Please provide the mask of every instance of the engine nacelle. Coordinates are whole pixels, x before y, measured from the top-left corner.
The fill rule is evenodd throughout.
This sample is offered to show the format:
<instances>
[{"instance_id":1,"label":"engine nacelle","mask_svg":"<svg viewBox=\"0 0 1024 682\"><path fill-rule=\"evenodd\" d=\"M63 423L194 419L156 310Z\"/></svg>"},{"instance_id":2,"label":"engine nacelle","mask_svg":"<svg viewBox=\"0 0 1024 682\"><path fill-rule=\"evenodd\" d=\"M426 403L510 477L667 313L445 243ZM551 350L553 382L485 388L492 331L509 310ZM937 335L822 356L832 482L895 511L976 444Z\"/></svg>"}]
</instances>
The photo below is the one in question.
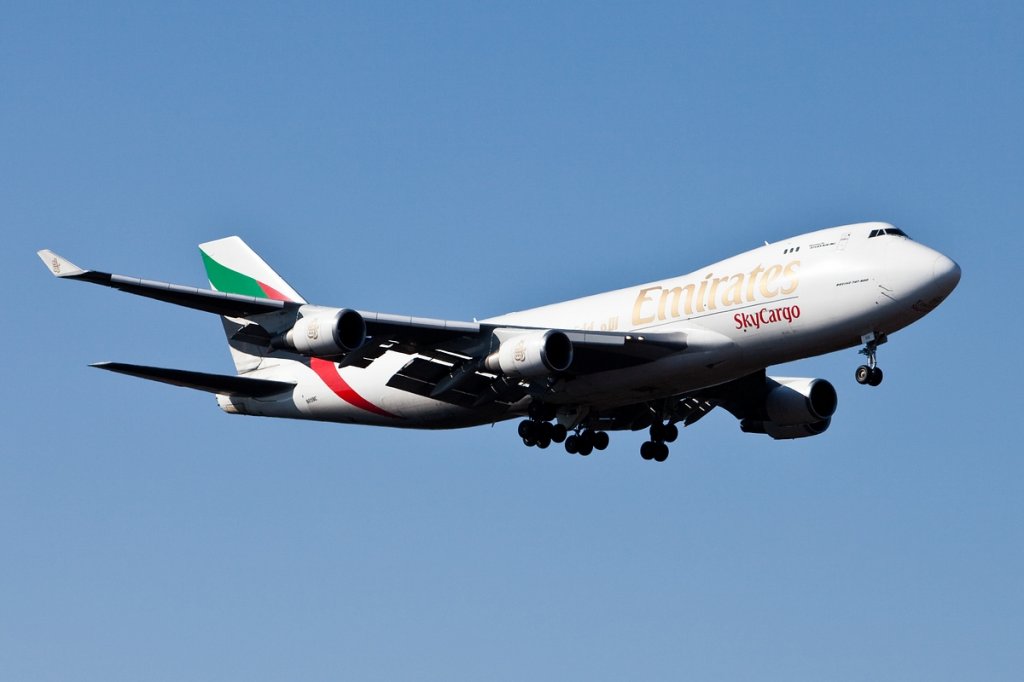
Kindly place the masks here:
<instances>
[{"instance_id":1,"label":"engine nacelle","mask_svg":"<svg viewBox=\"0 0 1024 682\"><path fill-rule=\"evenodd\" d=\"M743 432L767 434L774 439L792 439L819 435L827 430L838 403L837 395L833 386L826 380L812 378L766 377L766 392L763 408L748 415L741 422L740 427Z\"/></svg>"},{"instance_id":2,"label":"engine nacelle","mask_svg":"<svg viewBox=\"0 0 1024 682\"><path fill-rule=\"evenodd\" d=\"M341 356L359 348L364 342L366 337L366 326L363 317L355 310L331 308L309 305L303 305L299 310L300 317L289 331L283 336L287 345L302 355L326 358Z\"/></svg>"},{"instance_id":3,"label":"engine nacelle","mask_svg":"<svg viewBox=\"0 0 1024 682\"><path fill-rule=\"evenodd\" d=\"M769 421L745 420L741 422L741 430L747 433L764 433L775 439L794 439L818 435L826 431L830 425L831 419L821 421L790 425L782 425Z\"/></svg>"},{"instance_id":4,"label":"engine nacelle","mask_svg":"<svg viewBox=\"0 0 1024 682\"><path fill-rule=\"evenodd\" d=\"M765 402L765 411L769 421L780 427L797 426L826 421L834 414L838 403L837 392L827 380L811 378L768 377L768 392Z\"/></svg>"},{"instance_id":5,"label":"engine nacelle","mask_svg":"<svg viewBox=\"0 0 1024 682\"><path fill-rule=\"evenodd\" d=\"M490 371L502 373L512 377L541 377L562 372L568 369L573 359L573 344L564 332L553 330L538 331L515 334L502 337L502 330L495 330L501 342L498 349L485 359L485 368Z\"/></svg>"}]
</instances>

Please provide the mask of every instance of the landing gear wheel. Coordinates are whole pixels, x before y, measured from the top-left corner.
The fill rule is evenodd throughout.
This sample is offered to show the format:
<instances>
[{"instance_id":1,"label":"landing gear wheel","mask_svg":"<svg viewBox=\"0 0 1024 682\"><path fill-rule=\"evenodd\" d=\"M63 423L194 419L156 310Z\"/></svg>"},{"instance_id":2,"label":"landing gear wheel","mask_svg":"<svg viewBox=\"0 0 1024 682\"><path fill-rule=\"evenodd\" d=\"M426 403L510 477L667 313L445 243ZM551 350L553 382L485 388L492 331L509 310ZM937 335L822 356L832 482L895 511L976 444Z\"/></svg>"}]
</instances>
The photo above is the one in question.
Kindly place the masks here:
<instances>
[{"instance_id":1,"label":"landing gear wheel","mask_svg":"<svg viewBox=\"0 0 1024 682\"><path fill-rule=\"evenodd\" d=\"M564 446L566 450L569 454L577 454L579 450L578 436L572 435L568 436L564 442Z\"/></svg>"},{"instance_id":2,"label":"landing gear wheel","mask_svg":"<svg viewBox=\"0 0 1024 682\"><path fill-rule=\"evenodd\" d=\"M567 430L565 426L561 424L556 424L552 426L550 438L554 443L561 443L565 441L567 436Z\"/></svg>"},{"instance_id":3,"label":"landing gear wheel","mask_svg":"<svg viewBox=\"0 0 1024 682\"><path fill-rule=\"evenodd\" d=\"M594 448L594 432L590 430L584 430L577 435L577 446L578 454L585 456L591 454Z\"/></svg>"},{"instance_id":4,"label":"landing gear wheel","mask_svg":"<svg viewBox=\"0 0 1024 682\"><path fill-rule=\"evenodd\" d=\"M605 450L609 444L609 437L607 433L602 431L594 432L594 448L600 451Z\"/></svg>"},{"instance_id":5,"label":"landing gear wheel","mask_svg":"<svg viewBox=\"0 0 1024 682\"><path fill-rule=\"evenodd\" d=\"M867 357L867 364L857 368L855 375L856 381L860 384L864 385L877 386L881 383L883 375L881 369L877 365L877 350L879 345L887 341L885 334L880 334L876 337L874 333L863 336L861 340L865 342L865 347L858 352Z\"/></svg>"},{"instance_id":6,"label":"landing gear wheel","mask_svg":"<svg viewBox=\"0 0 1024 682\"><path fill-rule=\"evenodd\" d=\"M664 443L654 443L655 448L654 449L653 459L658 462L664 462L667 458L669 454L669 447Z\"/></svg>"},{"instance_id":7,"label":"landing gear wheel","mask_svg":"<svg viewBox=\"0 0 1024 682\"><path fill-rule=\"evenodd\" d=\"M668 423L663 428L663 441L667 443L672 443L678 438L679 432L678 427L674 424Z\"/></svg>"},{"instance_id":8,"label":"landing gear wheel","mask_svg":"<svg viewBox=\"0 0 1024 682\"><path fill-rule=\"evenodd\" d=\"M664 423L656 420L650 427L650 435L651 441L658 443L669 442L673 442L677 439L679 434L678 427L671 423Z\"/></svg>"},{"instance_id":9,"label":"landing gear wheel","mask_svg":"<svg viewBox=\"0 0 1024 682\"><path fill-rule=\"evenodd\" d=\"M537 444L537 442L534 438L530 437L524 437L523 442L527 447L531 447Z\"/></svg>"},{"instance_id":10,"label":"landing gear wheel","mask_svg":"<svg viewBox=\"0 0 1024 682\"><path fill-rule=\"evenodd\" d=\"M535 425L533 421L525 420L518 425L518 433L520 437L525 439L533 437L535 433Z\"/></svg>"},{"instance_id":11,"label":"landing gear wheel","mask_svg":"<svg viewBox=\"0 0 1024 682\"><path fill-rule=\"evenodd\" d=\"M645 460L650 460L654 458L657 444L652 441L645 441L641 446L640 451L641 457Z\"/></svg>"}]
</instances>

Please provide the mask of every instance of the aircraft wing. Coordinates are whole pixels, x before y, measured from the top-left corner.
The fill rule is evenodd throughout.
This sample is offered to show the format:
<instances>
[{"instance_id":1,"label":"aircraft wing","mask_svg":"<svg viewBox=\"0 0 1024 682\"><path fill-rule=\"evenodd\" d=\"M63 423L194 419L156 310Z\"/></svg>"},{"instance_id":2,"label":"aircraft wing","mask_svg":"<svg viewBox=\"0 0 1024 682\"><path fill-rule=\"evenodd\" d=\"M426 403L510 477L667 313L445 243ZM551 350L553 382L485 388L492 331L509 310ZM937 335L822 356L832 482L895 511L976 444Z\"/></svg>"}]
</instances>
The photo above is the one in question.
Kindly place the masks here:
<instances>
[{"instance_id":1,"label":"aircraft wing","mask_svg":"<svg viewBox=\"0 0 1024 682\"><path fill-rule=\"evenodd\" d=\"M341 366L366 367L390 350L413 355L407 364L388 381L389 386L457 404L476 405L496 400L513 402L530 393L549 390L550 382L546 378L534 380L506 377L484 367L485 358L497 350L497 331L520 333L547 331L535 328L406 316L357 310L365 322L367 339L359 348L335 359ZM230 318L226 323L230 342L246 352L261 356L279 354L301 360L293 351L274 346L272 341L293 326L299 317L303 303L215 291L81 268L48 249L37 253L52 274L60 278L84 281ZM698 350L728 340L699 330L670 333L609 332L555 329L568 337L573 347L573 364L557 378L567 378L637 366L675 353ZM228 393L234 388L222 383L212 384L182 376L143 374L126 366L102 366L107 369L191 387Z\"/></svg>"},{"instance_id":2,"label":"aircraft wing","mask_svg":"<svg viewBox=\"0 0 1024 682\"><path fill-rule=\"evenodd\" d=\"M405 328L402 332L373 338L351 357L342 361L342 365L368 366L373 360L389 350L409 353L414 355L386 384L391 387L466 407L477 407L491 402L514 403L527 395L557 392L556 380L570 379L590 374L638 366L677 353L705 348L708 340L701 332L688 339L686 333L646 334L561 330L573 344L573 362L567 370L551 377L525 378L508 377L485 367L485 358L493 349L494 330L502 328L482 323L479 331L425 343L415 327ZM544 330L521 328L523 332Z\"/></svg>"},{"instance_id":3,"label":"aircraft wing","mask_svg":"<svg viewBox=\"0 0 1024 682\"><path fill-rule=\"evenodd\" d=\"M45 249L38 252L39 257L56 277L84 281L121 290L126 292L212 313L237 317L282 310L290 306L299 307L295 303L220 292L103 272L83 269L51 251Z\"/></svg>"},{"instance_id":4,"label":"aircraft wing","mask_svg":"<svg viewBox=\"0 0 1024 682\"><path fill-rule=\"evenodd\" d=\"M222 292L82 268L50 250L42 249L37 253L47 268L58 278L83 281L113 288L130 293L216 314L240 318L301 307L299 303ZM368 334L375 339L392 339L408 347L431 346L446 340L471 339L482 334L488 335L500 325L407 316L358 310L366 323ZM638 335L626 333L565 330L575 347L594 351L596 355L632 356L654 358L668 348L679 350L680 337L654 334Z\"/></svg>"}]
</instances>

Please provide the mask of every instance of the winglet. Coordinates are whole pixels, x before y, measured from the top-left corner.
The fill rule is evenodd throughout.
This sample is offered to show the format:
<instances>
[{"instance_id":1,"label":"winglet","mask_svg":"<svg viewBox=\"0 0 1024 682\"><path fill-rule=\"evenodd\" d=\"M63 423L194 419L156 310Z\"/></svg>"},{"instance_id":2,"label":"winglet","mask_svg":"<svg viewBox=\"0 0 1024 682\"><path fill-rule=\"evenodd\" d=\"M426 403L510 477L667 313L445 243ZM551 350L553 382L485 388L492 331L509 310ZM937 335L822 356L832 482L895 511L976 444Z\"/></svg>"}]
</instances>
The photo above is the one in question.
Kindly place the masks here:
<instances>
[{"instance_id":1,"label":"winglet","mask_svg":"<svg viewBox=\"0 0 1024 682\"><path fill-rule=\"evenodd\" d=\"M57 277L73 277L80 276L86 273L87 271L77 266L68 260L49 250L44 249L37 252L38 255L49 270Z\"/></svg>"}]
</instances>

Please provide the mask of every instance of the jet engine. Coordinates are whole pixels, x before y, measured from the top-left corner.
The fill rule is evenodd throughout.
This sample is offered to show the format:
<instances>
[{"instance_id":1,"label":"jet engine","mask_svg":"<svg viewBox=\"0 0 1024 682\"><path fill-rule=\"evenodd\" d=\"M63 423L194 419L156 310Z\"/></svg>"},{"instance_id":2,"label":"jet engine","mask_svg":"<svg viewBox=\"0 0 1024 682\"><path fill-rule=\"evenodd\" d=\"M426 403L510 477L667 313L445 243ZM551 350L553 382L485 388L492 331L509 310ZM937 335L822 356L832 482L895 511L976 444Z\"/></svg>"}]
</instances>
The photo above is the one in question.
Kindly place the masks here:
<instances>
[{"instance_id":1,"label":"jet engine","mask_svg":"<svg viewBox=\"0 0 1024 682\"><path fill-rule=\"evenodd\" d=\"M358 348L364 343L366 336L366 326L363 317L356 311L349 309L340 309L309 305L304 305L299 310L300 316L291 329L283 335L284 344L302 355L326 358L341 356Z\"/></svg>"},{"instance_id":2,"label":"jet engine","mask_svg":"<svg viewBox=\"0 0 1024 682\"><path fill-rule=\"evenodd\" d=\"M533 378L546 376L566 371L573 362L573 344L564 332L553 330L547 330L505 335L502 330L495 330L500 341L498 349L485 359L485 368L490 371L503 373L508 376Z\"/></svg>"},{"instance_id":3,"label":"jet engine","mask_svg":"<svg viewBox=\"0 0 1024 682\"><path fill-rule=\"evenodd\" d=\"M829 428L831 419L827 419L817 422L782 426L769 421L762 422L744 419L741 423L741 430L748 433L764 433L776 440L802 438L821 434Z\"/></svg>"},{"instance_id":4,"label":"jet engine","mask_svg":"<svg viewBox=\"0 0 1024 682\"><path fill-rule=\"evenodd\" d=\"M741 430L750 433L764 433L775 439L791 439L818 435L827 430L838 403L837 392L827 380L808 378L768 377L762 419L746 418L741 421Z\"/></svg>"}]
</instances>

